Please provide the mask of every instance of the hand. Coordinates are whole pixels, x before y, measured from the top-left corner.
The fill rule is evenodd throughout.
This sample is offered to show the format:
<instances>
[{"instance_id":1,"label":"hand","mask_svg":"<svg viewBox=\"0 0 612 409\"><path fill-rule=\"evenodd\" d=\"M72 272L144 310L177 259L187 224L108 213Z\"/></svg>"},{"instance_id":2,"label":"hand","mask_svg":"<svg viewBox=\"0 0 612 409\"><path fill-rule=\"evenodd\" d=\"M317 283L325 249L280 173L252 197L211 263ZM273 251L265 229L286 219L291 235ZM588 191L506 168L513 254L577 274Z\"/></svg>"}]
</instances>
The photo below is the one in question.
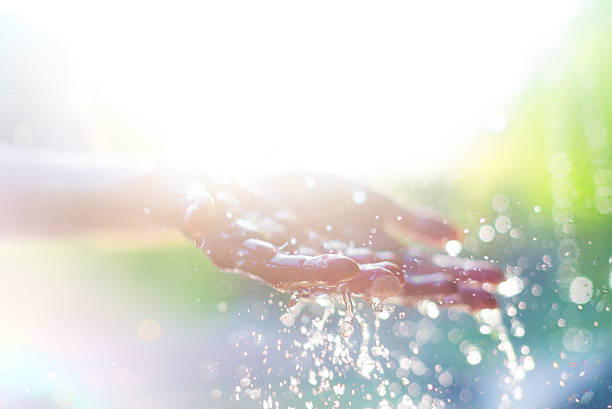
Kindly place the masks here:
<instances>
[{"instance_id":1,"label":"hand","mask_svg":"<svg viewBox=\"0 0 612 409\"><path fill-rule=\"evenodd\" d=\"M324 174L292 173L270 177L252 179L248 182L226 181L209 184L207 191L201 187L188 192L184 202L186 230L217 266L226 271L236 271L261 280L280 290L310 296L347 289L366 298L382 300L393 296L396 302L407 304L419 299L433 299L445 303L457 303L476 309L497 307L495 296L483 288L484 283L496 284L504 280L504 275L493 264L434 254L411 246L403 246L400 240L409 238L421 244L440 249L449 240L461 240L461 234L444 219L428 211L404 209L380 194L340 178Z\"/></svg>"}]
</instances>

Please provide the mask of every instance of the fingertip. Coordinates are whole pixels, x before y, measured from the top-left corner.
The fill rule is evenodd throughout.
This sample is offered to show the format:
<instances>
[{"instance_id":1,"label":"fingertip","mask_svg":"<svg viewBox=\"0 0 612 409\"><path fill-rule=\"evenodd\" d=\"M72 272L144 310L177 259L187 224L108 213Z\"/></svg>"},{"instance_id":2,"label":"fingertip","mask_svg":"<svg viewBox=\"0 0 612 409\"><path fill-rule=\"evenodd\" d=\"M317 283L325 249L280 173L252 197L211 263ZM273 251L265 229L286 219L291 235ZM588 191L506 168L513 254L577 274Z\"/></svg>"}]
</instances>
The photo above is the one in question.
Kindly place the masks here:
<instances>
[{"instance_id":1,"label":"fingertip","mask_svg":"<svg viewBox=\"0 0 612 409\"><path fill-rule=\"evenodd\" d=\"M463 286L459 286L459 294L461 302L475 310L488 309L493 308L497 308L498 306L497 300L493 294L486 291L480 288L475 288Z\"/></svg>"},{"instance_id":2,"label":"fingertip","mask_svg":"<svg viewBox=\"0 0 612 409\"><path fill-rule=\"evenodd\" d=\"M499 284L505 280L505 276L501 269L490 263L473 263L454 271L457 278L472 280L484 283Z\"/></svg>"},{"instance_id":3,"label":"fingertip","mask_svg":"<svg viewBox=\"0 0 612 409\"><path fill-rule=\"evenodd\" d=\"M392 219L392 224L396 225L405 234L409 236L417 236L420 241L434 248L443 249L447 242L452 240L463 241L463 232L457 228L455 224L447 218L442 217L433 212L424 210L407 212L406 210Z\"/></svg>"},{"instance_id":4,"label":"fingertip","mask_svg":"<svg viewBox=\"0 0 612 409\"><path fill-rule=\"evenodd\" d=\"M391 297L395 296L400 294L402 283L395 273L385 268L377 266L363 266L360 273L348 282L348 288L353 292L358 294L377 297L382 300Z\"/></svg>"},{"instance_id":5,"label":"fingertip","mask_svg":"<svg viewBox=\"0 0 612 409\"><path fill-rule=\"evenodd\" d=\"M451 280L443 273L434 273L434 274L411 276L405 276L406 283L404 287L404 295L409 296L447 295L454 294L457 292L457 284Z\"/></svg>"},{"instance_id":6,"label":"fingertip","mask_svg":"<svg viewBox=\"0 0 612 409\"><path fill-rule=\"evenodd\" d=\"M463 232L457 228L454 224L446 219L440 220L432 220L428 232L430 234L423 234L430 238L435 248L444 249L446 245L449 241L457 241L461 243L463 242L464 236Z\"/></svg>"},{"instance_id":7,"label":"fingertip","mask_svg":"<svg viewBox=\"0 0 612 409\"><path fill-rule=\"evenodd\" d=\"M392 273L397 277L400 282L400 284L404 284L405 280L404 276L404 272L402 270L396 263L389 261L382 261L374 264L376 266L381 267L391 272Z\"/></svg>"},{"instance_id":8,"label":"fingertip","mask_svg":"<svg viewBox=\"0 0 612 409\"><path fill-rule=\"evenodd\" d=\"M203 196L196 201L189 204L185 210L184 215L184 220L183 220L186 231L193 236L194 235L203 234L209 230L214 220L214 199L209 195Z\"/></svg>"},{"instance_id":9,"label":"fingertip","mask_svg":"<svg viewBox=\"0 0 612 409\"><path fill-rule=\"evenodd\" d=\"M382 275L374 280L371 287L369 292L373 296L377 297L382 300L399 295L401 291L401 283L397 276L392 273L388 274Z\"/></svg>"},{"instance_id":10,"label":"fingertip","mask_svg":"<svg viewBox=\"0 0 612 409\"><path fill-rule=\"evenodd\" d=\"M505 280L504 274L499 271L494 270L478 269L467 269L465 270L459 270L459 273L457 274L458 278L472 280L484 283L499 284Z\"/></svg>"},{"instance_id":11,"label":"fingertip","mask_svg":"<svg viewBox=\"0 0 612 409\"><path fill-rule=\"evenodd\" d=\"M433 262L445 271L449 271L458 279L466 281L476 281L484 283L498 284L505 280L505 275L498 265L489 261L459 258L446 255L438 254L433 257Z\"/></svg>"}]
</instances>

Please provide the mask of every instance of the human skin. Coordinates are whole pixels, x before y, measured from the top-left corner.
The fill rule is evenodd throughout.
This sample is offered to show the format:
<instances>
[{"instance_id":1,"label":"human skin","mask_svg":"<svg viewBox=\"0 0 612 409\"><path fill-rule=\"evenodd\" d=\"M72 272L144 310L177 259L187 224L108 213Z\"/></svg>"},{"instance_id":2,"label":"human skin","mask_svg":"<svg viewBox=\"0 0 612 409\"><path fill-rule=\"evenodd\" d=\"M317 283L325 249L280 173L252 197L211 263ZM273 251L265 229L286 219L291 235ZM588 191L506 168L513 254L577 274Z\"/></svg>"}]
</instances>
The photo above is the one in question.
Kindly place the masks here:
<instances>
[{"instance_id":1,"label":"human skin","mask_svg":"<svg viewBox=\"0 0 612 409\"><path fill-rule=\"evenodd\" d=\"M66 153L1 149L0 157L0 235L54 235L101 229L120 230L174 228L182 230L220 269L239 273L265 282L276 289L307 297L348 290L367 299L383 300L392 297L395 302L412 305L418 299L431 299L443 304L463 305L474 310L497 307L494 295L488 291L505 278L495 264L435 254L450 240L461 240L461 234L447 219L430 211L407 209L371 189L332 175L297 172L263 176L248 176L232 179L211 177L203 173L131 160L103 160Z\"/></svg>"}]
</instances>

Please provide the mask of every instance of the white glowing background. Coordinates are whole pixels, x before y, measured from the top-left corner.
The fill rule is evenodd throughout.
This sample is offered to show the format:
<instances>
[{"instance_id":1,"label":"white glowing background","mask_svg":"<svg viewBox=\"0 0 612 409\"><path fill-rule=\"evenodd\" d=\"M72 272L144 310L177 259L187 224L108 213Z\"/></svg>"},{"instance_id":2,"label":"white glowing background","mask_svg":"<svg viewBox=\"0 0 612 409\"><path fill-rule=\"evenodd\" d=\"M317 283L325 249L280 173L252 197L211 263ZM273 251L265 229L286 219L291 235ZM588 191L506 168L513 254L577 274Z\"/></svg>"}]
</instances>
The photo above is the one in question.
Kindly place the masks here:
<instances>
[{"instance_id":1,"label":"white glowing background","mask_svg":"<svg viewBox=\"0 0 612 409\"><path fill-rule=\"evenodd\" d=\"M506 126L505 103L518 91L540 59L560 40L577 7L578 1L463 1L459 2L267 1L150 1L14 0L8 9L57 37L68 55L75 101L85 109L91 95L101 97L157 132L143 142L167 157L194 159L208 167L231 167L235 169L304 168L346 172L347 168L425 171L448 168L469 150L480 130L500 131Z\"/></svg>"}]
</instances>

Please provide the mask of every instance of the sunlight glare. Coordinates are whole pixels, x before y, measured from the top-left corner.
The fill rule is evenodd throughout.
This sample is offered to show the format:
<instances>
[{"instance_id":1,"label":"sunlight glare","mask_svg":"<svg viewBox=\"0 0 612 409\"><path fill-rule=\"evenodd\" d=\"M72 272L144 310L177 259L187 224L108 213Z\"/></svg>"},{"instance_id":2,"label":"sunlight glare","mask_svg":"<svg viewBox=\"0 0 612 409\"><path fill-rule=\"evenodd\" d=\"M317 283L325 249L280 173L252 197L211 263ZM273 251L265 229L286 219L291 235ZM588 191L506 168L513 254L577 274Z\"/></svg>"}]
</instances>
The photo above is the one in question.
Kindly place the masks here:
<instances>
[{"instance_id":1,"label":"sunlight glare","mask_svg":"<svg viewBox=\"0 0 612 409\"><path fill-rule=\"evenodd\" d=\"M446 169L473 146L478 131L501 132L506 125L504 106L534 68L537 58L553 45L566 28L577 7L577 1L507 2L474 1L445 3L443 13L438 3L397 1L386 3L316 1L304 3L282 2L110 1L106 2L18 0L8 7L18 16L48 31L58 40L66 54L71 76L74 104L90 118L100 103L122 110L130 120L139 121L149 136L124 135L145 152L197 163L204 168L246 170L303 168L345 173L350 168L428 172ZM110 119L100 118L90 124L90 131L117 133L117 126Z\"/></svg>"}]
</instances>

